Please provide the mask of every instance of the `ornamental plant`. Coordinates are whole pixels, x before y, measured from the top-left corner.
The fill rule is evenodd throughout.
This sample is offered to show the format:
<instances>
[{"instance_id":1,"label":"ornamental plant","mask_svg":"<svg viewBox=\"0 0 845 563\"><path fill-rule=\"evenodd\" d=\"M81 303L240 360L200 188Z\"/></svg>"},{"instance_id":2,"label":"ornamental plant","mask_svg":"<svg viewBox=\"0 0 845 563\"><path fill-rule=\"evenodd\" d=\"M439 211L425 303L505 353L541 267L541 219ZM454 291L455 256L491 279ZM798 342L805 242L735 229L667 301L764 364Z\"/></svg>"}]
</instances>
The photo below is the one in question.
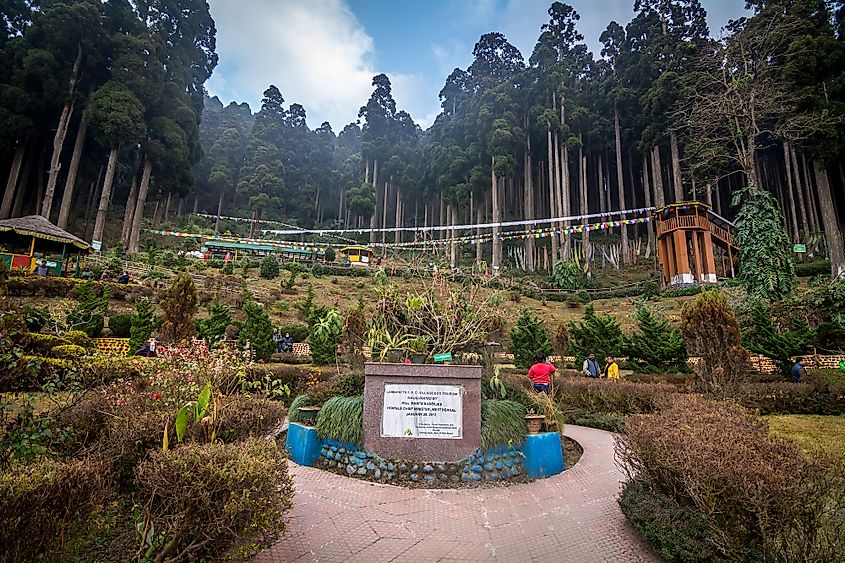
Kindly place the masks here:
<instances>
[{"instance_id":1,"label":"ornamental plant","mask_svg":"<svg viewBox=\"0 0 845 563\"><path fill-rule=\"evenodd\" d=\"M83 330L88 336L93 338L99 336L104 326L104 317L108 309L108 304L110 296L110 288L104 286L102 294L98 296L95 290L93 282L89 281L78 285L75 291L78 302L75 308L67 312L67 330Z\"/></svg>"},{"instance_id":2,"label":"ornamental plant","mask_svg":"<svg viewBox=\"0 0 845 563\"><path fill-rule=\"evenodd\" d=\"M276 259L273 255L266 255L261 261L259 267L259 274L264 279L270 280L274 279L279 275L280 269L279 265Z\"/></svg>"},{"instance_id":3,"label":"ornamental plant","mask_svg":"<svg viewBox=\"0 0 845 563\"><path fill-rule=\"evenodd\" d=\"M231 322L230 308L217 299L213 299L208 308L209 316L197 322L197 331L200 337L211 347L217 346L225 336L225 329Z\"/></svg>"},{"instance_id":4,"label":"ornamental plant","mask_svg":"<svg viewBox=\"0 0 845 563\"><path fill-rule=\"evenodd\" d=\"M624 340L624 353L629 357L629 361L639 373L665 373L671 371L685 371L687 366L685 345L679 330L671 327L666 319L645 306L641 306L636 310L638 329Z\"/></svg>"},{"instance_id":5,"label":"ornamental plant","mask_svg":"<svg viewBox=\"0 0 845 563\"><path fill-rule=\"evenodd\" d=\"M741 335L735 314L727 302L725 295L719 289L702 292L695 301L684 305L682 312L682 333L689 353L701 357L695 368L697 385L701 390L721 394L729 394L735 392L744 377L748 364L749 354L741 345Z\"/></svg>"},{"instance_id":6,"label":"ornamental plant","mask_svg":"<svg viewBox=\"0 0 845 563\"><path fill-rule=\"evenodd\" d=\"M319 365L335 364L337 355L336 351L343 333L343 322L339 312L335 309L315 308L309 321L310 331L308 342L311 349L311 353L314 364Z\"/></svg>"},{"instance_id":7,"label":"ornamental plant","mask_svg":"<svg viewBox=\"0 0 845 563\"><path fill-rule=\"evenodd\" d=\"M594 305L590 304L586 308L583 320L579 323L571 322L569 326L569 342L571 351L575 356L578 363L582 362L591 352L596 354L597 358L601 360L608 356L618 356L624 345L623 333L620 324L611 316L602 316L595 313Z\"/></svg>"},{"instance_id":8,"label":"ornamental plant","mask_svg":"<svg viewBox=\"0 0 845 563\"><path fill-rule=\"evenodd\" d=\"M740 277L744 282L749 296L755 299L774 300L781 299L795 292L795 266L791 250L791 243L785 229L785 220L776 200L770 193L753 186L749 186L736 192L733 197L732 205L739 208L736 218L736 230L735 239L739 249Z\"/></svg>"},{"instance_id":9,"label":"ornamental plant","mask_svg":"<svg viewBox=\"0 0 845 563\"><path fill-rule=\"evenodd\" d=\"M244 303L243 310L246 316L244 323L240 331L238 341L238 348L244 350L248 346L256 359L265 361L269 360L275 349L275 345L272 340L272 333L273 327L269 317L263 306L251 299L247 299Z\"/></svg>"},{"instance_id":10,"label":"ornamental plant","mask_svg":"<svg viewBox=\"0 0 845 563\"><path fill-rule=\"evenodd\" d=\"M197 311L197 305L198 299L195 285L190 275L186 273L180 273L174 280L161 304L164 314L164 321L160 330L162 339L166 343L175 343L189 340L196 335L193 319Z\"/></svg>"},{"instance_id":11,"label":"ornamental plant","mask_svg":"<svg viewBox=\"0 0 845 563\"><path fill-rule=\"evenodd\" d=\"M156 321L153 315L151 303L147 299L141 298L136 303L136 313L133 318L130 329L130 338L129 350L132 354L141 347L150 337L156 326Z\"/></svg>"},{"instance_id":12,"label":"ornamental plant","mask_svg":"<svg viewBox=\"0 0 845 563\"><path fill-rule=\"evenodd\" d=\"M751 327L743 336L743 342L749 351L771 358L776 363L783 373L788 373L792 365L791 357L801 355L815 338L815 332L809 328L808 324L800 319L793 319L791 329L784 331L778 331L774 325L770 309L767 303L758 300L752 307L749 320Z\"/></svg>"},{"instance_id":13,"label":"ornamental plant","mask_svg":"<svg viewBox=\"0 0 845 563\"><path fill-rule=\"evenodd\" d=\"M541 319L528 309L524 309L510 334L513 347L515 365L519 368L527 368L532 365L535 354L540 353L547 355L552 352L552 344L548 333L543 326Z\"/></svg>"}]
</instances>

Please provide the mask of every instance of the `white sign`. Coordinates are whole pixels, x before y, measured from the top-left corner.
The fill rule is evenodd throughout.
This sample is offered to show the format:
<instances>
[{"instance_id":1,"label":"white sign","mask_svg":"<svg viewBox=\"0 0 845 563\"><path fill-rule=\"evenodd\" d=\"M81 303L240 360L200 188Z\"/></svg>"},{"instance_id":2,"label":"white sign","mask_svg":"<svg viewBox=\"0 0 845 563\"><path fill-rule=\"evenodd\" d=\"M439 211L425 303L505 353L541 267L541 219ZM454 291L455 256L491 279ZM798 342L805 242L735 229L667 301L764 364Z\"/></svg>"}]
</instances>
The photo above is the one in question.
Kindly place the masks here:
<instances>
[{"instance_id":1,"label":"white sign","mask_svg":"<svg viewBox=\"0 0 845 563\"><path fill-rule=\"evenodd\" d=\"M437 438L442 439L462 439L462 402L464 391L463 386L447 385L403 384L385 384L381 437Z\"/></svg>"},{"instance_id":2,"label":"white sign","mask_svg":"<svg viewBox=\"0 0 845 563\"><path fill-rule=\"evenodd\" d=\"M91 246L94 251L98 252L101 250L102 246L102 241L94 240L92 240Z\"/></svg>"}]
</instances>

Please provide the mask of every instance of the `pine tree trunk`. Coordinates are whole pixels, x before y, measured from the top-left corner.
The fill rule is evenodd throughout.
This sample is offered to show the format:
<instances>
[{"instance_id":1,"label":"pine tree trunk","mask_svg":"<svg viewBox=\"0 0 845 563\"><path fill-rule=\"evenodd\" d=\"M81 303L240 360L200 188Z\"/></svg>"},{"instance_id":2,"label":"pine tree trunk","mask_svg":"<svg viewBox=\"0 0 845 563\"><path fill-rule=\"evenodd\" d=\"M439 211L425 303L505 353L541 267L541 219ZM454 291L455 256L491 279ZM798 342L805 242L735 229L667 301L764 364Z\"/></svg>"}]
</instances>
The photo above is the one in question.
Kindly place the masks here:
<instances>
[{"instance_id":1,"label":"pine tree trunk","mask_svg":"<svg viewBox=\"0 0 845 563\"><path fill-rule=\"evenodd\" d=\"M623 163L621 145L621 134L620 121L618 109L616 102L614 102L614 119L616 160L617 174L617 195L620 210L626 210L626 205L623 168ZM627 265L630 263L627 225L621 224L621 248L623 264ZM625 218L623 215L620 220Z\"/></svg>"},{"instance_id":2,"label":"pine tree trunk","mask_svg":"<svg viewBox=\"0 0 845 563\"><path fill-rule=\"evenodd\" d=\"M651 186L649 180L649 169L647 156L643 153L642 160L642 173L643 183L644 205L647 209L652 207L652 201ZM655 227L651 221L646 224L647 235L649 243L649 247L652 253L656 253Z\"/></svg>"},{"instance_id":3,"label":"pine tree trunk","mask_svg":"<svg viewBox=\"0 0 845 563\"><path fill-rule=\"evenodd\" d=\"M798 203L801 214L801 220L803 224L803 231L805 238L809 238L809 235L812 230L808 208L804 198L804 190L803 185L809 178L802 179L802 172L798 165L797 154L794 147L790 147L790 152L795 181L795 191L798 197Z\"/></svg>"},{"instance_id":4,"label":"pine tree trunk","mask_svg":"<svg viewBox=\"0 0 845 563\"><path fill-rule=\"evenodd\" d=\"M550 124L547 129L548 157L548 174L549 202L550 218L552 218L560 216L557 207L557 203L555 194L556 176L557 178L555 162L553 137ZM559 253L559 239L555 233L551 238L551 243L553 260L556 260ZM552 223L551 226L555 227L557 223Z\"/></svg>"},{"instance_id":5,"label":"pine tree trunk","mask_svg":"<svg viewBox=\"0 0 845 563\"><path fill-rule=\"evenodd\" d=\"M84 114L80 121L76 137L72 156L59 211L57 226L62 229L66 229L68 223L79 165L87 131L87 121Z\"/></svg>"},{"instance_id":6,"label":"pine tree trunk","mask_svg":"<svg viewBox=\"0 0 845 563\"><path fill-rule=\"evenodd\" d=\"M476 228L476 262L480 263L483 259L483 249L481 241L479 240L480 234L480 228ZM479 204L476 209L476 224L480 224L483 219L483 205Z\"/></svg>"},{"instance_id":7,"label":"pine tree trunk","mask_svg":"<svg viewBox=\"0 0 845 563\"><path fill-rule=\"evenodd\" d=\"M439 206L439 217L438 226L447 226L446 209L446 205L441 195L438 196ZM447 236L447 231L442 229L438 231L438 239L445 239Z\"/></svg>"},{"instance_id":8,"label":"pine tree trunk","mask_svg":"<svg viewBox=\"0 0 845 563\"><path fill-rule=\"evenodd\" d=\"M172 192L168 192L164 209L164 214L163 218L164 222L168 222L169 220L170 210L172 198Z\"/></svg>"},{"instance_id":9,"label":"pine tree trunk","mask_svg":"<svg viewBox=\"0 0 845 563\"><path fill-rule=\"evenodd\" d=\"M584 227L590 221L585 217L589 213L588 202L587 169L587 157L584 153L583 148L583 141L579 149L579 158L580 180L579 185L580 203L580 213L582 217L581 223L584 228L582 234L582 255L586 266L589 262L589 231Z\"/></svg>"},{"instance_id":10,"label":"pine tree trunk","mask_svg":"<svg viewBox=\"0 0 845 563\"><path fill-rule=\"evenodd\" d=\"M534 219L533 185L533 166L530 152L531 148L530 136L526 135L527 148L524 152L524 183L523 187L524 193L524 216L525 220L529 221ZM533 272L535 268L534 263L534 239L528 236L525 240L525 270L529 272Z\"/></svg>"},{"instance_id":11,"label":"pine tree trunk","mask_svg":"<svg viewBox=\"0 0 845 563\"><path fill-rule=\"evenodd\" d=\"M401 231L399 230L401 218L400 219L401 207L401 202L400 191L397 187L396 195L395 216L395 226L397 230L395 231L394 242L395 244L399 244L400 241Z\"/></svg>"},{"instance_id":12,"label":"pine tree trunk","mask_svg":"<svg viewBox=\"0 0 845 563\"><path fill-rule=\"evenodd\" d=\"M661 208L666 206L663 184L661 158L659 145L654 145L652 149L652 175L654 195L654 207Z\"/></svg>"},{"instance_id":13,"label":"pine tree trunk","mask_svg":"<svg viewBox=\"0 0 845 563\"><path fill-rule=\"evenodd\" d=\"M816 202L813 192L813 184L807 157L803 153L801 158L804 169L805 176L808 180L805 182L807 206L809 211L809 216L813 229L813 233L818 233L822 231L822 222L819 216L821 214L817 211Z\"/></svg>"},{"instance_id":14,"label":"pine tree trunk","mask_svg":"<svg viewBox=\"0 0 845 563\"><path fill-rule=\"evenodd\" d=\"M82 59L82 47L81 42L78 46L77 56L72 69L69 85L68 98L63 107L54 137L53 144L53 152L50 165L47 185L40 211L41 215L49 220L52 209L52 203L61 165L60 160L63 147L73 109L79 71Z\"/></svg>"},{"instance_id":15,"label":"pine tree trunk","mask_svg":"<svg viewBox=\"0 0 845 563\"><path fill-rule=\"evenodd\" d=\"M379 207L378 206L379 201L378 180L378 160L374 158L373 165L373 183L376 199L375 205L370 220L370 242L371 244L375 243L375 231L377 224Z\"/></svg>"},{"instance_id":16,"label":"pine tree trunk","mask_svg":"<svg viewBox=\"0 0 845 563\"><path fill-rule=\"evenodd\" d=\"M599 209L600 213L606 213L607 209L606 202L606 195L607 191L604 185L603 160L602 152L598 151L597 172L597 177L599 196Z\"/></svg>"},{"instance_id":17,"label":"pine tree trunk","mask_svg":"<svg viewBox=\"0 0 845 563\"><path fill-rule=\"evenodd\" d=\"M839 228L838 219L830 188L827 170L823 161L814 159L813 164L821 209L821 213L831 265L831 274L834 279L838 278L845 270L845 248L843 248L843 235Z\"/></svg>"},{"instance_id":18,"label":"pine tree trunk","mask_svg":"<svg viewBox=\"0 0 845 563\"><path fill-rule=\"evenodd\" d=\"M571 191L569 164L569 152L565 141L562 148L561 179L561 205L558 210L563 216L568 216L572 215ZM564 233L561 240L562 251L561 253L564 261L571 260L571 241L568 233ZM561 124L565 126L565 99L561 95L560 113L561 111ZM569 221L564 221L559 224L562 230L569 226Z\"/></svg>"},{"instance_id":19,"label":"pine tree trunk","mask_svg":"<svg viewBox=\"0 0 845 563\"><path fill-rule=\"evenodd\" d=\"M219 234L220 215L222 214L223 203L225 190L221 187L218 200L217 212L215 220L215 226L214 228L215 234Z\"/></svg>"},{"instance_id":20,"label":"pine tree trunk","mask_svg":"<svg viewBox=\"0 0 845 563\"><path fill-rule=\"evenodd\" d=\"M390 197L390 188L392 184L393 178L392 175L388 182L385 182L384 189L384 195L382 205L382 214L381 225L380 225L383 229L387 229L387 223L388 209ZM384 244L386 240L387 234L386 230L381 232L382 244Z\"/></svg>"},{"instance_id":21,"label":"pine tree trunk","mask_svg":"<svg viewBox=\"0 0 845 563\"><path fill-rule=\"evenodd\" d=\"M89 228L93 212L94 203L98 198L101 181L106 166L101 164L96 181L92 183L89 189L86 204L84 238L88 239Z\"/></svg>"},{"instance_id":22,"label":"pine tree trunk","mask_svg":"<svg viewBox=\"0 0 845 563\"><path fill-rule=\"evenodd\" d=\"M680 160L680 154L678 141L676 133L674 131L670 131L670 145L672 162L674 197L676 203L684 201L684 195L683 184Z\"/></svg>"},{"instance_id":23,"label":"pine tree trunk","mask_svg":"<svg viewBox=\"0 0 845 563\"><path fill-rule=\"evenodd\" d=\"M25 152L26 142L18 140L13 159L2 202L0 205L0 219L7 219L11 216L12 207L20 173L21 166Z\"/></svg>"},{"instance_id":24,"label":"pine tree trunk","mask_svg":"<svg viewBox=\"0 0 845 563\"><path fill-rule=\"evenodd\" d=\"M134 210L138 194L139 174L138 166L140 159L140 153L136 158L136 162L134 167L131 185L124 212L124 216L121 233L121 239L124 250L125 249L130 235Z\"/></svg>"},{"instance_id":25,"label":"pine tree trunk","mask_svg":"<svg viewBox=\"0 0 845 563\"><path fill-rule=\"evenodd\" d=\"M338 224L344 225L343 218L343 205L344 191L342 187L339 190L338 216L337 217Z\"/></svg>"},{"instance_id":26,"label":"pine tree trunk","mask_svg":"<svg viewBox=\"0 0 845 563\"><path fill-rule=\"evenodd\" d=\"M449 203L449 212L451 229L450 230L450 266L453 272L456 270L457 264L457 247L455 226L457 223L457 217L458 215L456 203L453 201Z\"/></svg>"},{"instance_id":27,"label":"pine tree trunk","mask_svg":"<svg viewBox=\"0 0 845 563\"><path fill-rule=\"evenodd\" d=\"M799 231L796 208L795 192L793 184L793 176L790 161L790 152L789 143L783 142L783 156L784 160L787 192L785 198L788 202L789 210L789 215L791 223L793 235L793 242L796 243L800 242L800 238Z\"/></svg>"},{"instance_id":28,"label":"pine tree trunk","mask_svg":"<svg viewBox=\"0 0 845 563\"><path fill-rule=\"evenodd\" d=\"M498 275L500 271L501 261L501 241L499 237L500 208L499 201L499 192L498 179L495 172L495 157L491 157L491 177L492 217L493 226L492 233L493 238L491 247L492 249L492 265L494 275Z\"/></svg>"},{"instance_id":29,"label":"pine tree trunk","mask_svg":"<svg viewBox=\"0 0 845 563\"><path fill-rule=\"evenodd\" d=\"M110 152L105 176L93 233L93 240L102 242L103 233L110 200L116 165L119 146L113 146Z\"/></svg>"},{"instance_id":30,"label":"pine tree trunk","mask_svg":"<svg viewBox=\"0 0 845 563\"><path fill-rule=\"evenodd\" d=\"M150 183L150 179L152 170L152 162L148 155L145 157L143 173L133 214L128 251L131 253L137 253L139 249L141 223L143 218L145 203Z\"/></svg>"}]
</instances>

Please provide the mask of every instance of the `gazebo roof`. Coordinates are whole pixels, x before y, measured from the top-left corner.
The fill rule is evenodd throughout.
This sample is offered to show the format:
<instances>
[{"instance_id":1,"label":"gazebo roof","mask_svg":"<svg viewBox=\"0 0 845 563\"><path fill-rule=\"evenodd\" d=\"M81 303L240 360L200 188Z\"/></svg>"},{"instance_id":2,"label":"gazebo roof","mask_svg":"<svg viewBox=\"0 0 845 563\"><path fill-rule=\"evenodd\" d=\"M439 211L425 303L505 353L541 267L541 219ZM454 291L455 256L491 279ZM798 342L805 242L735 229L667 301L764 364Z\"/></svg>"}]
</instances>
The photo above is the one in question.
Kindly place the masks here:
<instances>
[{"instance_id":1,"label":"gazebo roof","mask_svg":"<svg viewBox=\"0 0 845 563\"><path fill-rule=\"evenodd\" d=\"M82 250L90 250L90 244L53 224L45 218L39 215L31 215L18 218L4 220L0 220L0 233L5 232L12 232L18 235L37 238L74 246Z\"/></svg>"}]
</instances>

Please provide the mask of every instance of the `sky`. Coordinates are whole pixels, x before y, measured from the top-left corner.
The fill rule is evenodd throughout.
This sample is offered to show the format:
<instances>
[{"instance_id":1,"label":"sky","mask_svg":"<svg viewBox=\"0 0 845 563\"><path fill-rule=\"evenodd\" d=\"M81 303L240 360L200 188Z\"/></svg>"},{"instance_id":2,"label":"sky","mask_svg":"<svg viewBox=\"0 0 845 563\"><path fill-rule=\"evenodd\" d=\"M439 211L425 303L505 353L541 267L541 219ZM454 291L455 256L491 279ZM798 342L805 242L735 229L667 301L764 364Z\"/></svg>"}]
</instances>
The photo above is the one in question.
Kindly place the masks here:
<instances>
[{"instance_id":1,"label":"sky","mask_svg":"<svg viewBox=\"0 0 845 563\"><path fill-rule=\"evenodd\" d=\"M313 128L328 120L336 133L357 118L358 109L365 104L372 90L372 77L382 72L389 76L398 108L408 111L423 128L429 127L440 110L438 93L454 67L467 68L472 61L472 48L481 35L494 30L503 33L528 59L540 33L540 26L548 20L549 0L208 0L217 29L218 66L206 85L209 94L218 96L224 104L232 101L248 103L255 113L259 110L263 91L272 83L280 89L287 103L300 103L306 108L308 125ZM633 16L633 0L568 0L581 16L578 27L590 49L599 57L599 36L612 19L624 26ZM727 21L745 15L744 0L700 0L707 11L711 35L718 37Z\"/></svg>"}]
</instances>

